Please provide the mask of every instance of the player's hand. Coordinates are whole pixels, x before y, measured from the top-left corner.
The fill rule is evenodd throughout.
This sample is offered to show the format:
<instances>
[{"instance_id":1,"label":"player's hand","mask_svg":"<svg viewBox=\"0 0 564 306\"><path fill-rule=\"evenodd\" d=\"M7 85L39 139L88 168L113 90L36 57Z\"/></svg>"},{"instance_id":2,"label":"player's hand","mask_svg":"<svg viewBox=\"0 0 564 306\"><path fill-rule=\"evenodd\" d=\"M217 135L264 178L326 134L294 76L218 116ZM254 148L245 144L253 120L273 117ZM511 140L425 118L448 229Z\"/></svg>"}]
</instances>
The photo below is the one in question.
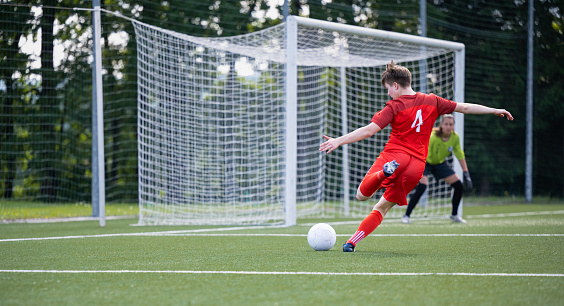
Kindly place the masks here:
<instances>
[{"instance_id":1,"label":"player's hand","mask_svg":"<svg viewBox=\"0 0 564 306\"><path fill-rule=\"evenodd\" d=\"M325 142L320 145L319 151L323 151L322 152L326 151L328 153L327 154L339 147L338 141L336 139L323 135L323 136L326 140Z\"/></svg>"},{"instance_id":2,"label":"player's hand","mask_svg":"<svg viewBox=\"0 0 564 306\"><path fill-rule=\"evenodd\" d=\"M473 184L470 175L468 171L464 171L463 174L463 183L467 186L465 186L467 190L472 190L473 188Z\"/></svg>"},{"instance_id":3,"label":"player's hand","mask_svg":"<svg viewBox=\"0 0 564 306\"><path fill-rule=\"evenodd\" d=\"M495 109L494 111L494 115L496 116L505 117L509 120L513 121L513 117L510 112L509 112L504 109Z\"/></svg>"}]
</instances>

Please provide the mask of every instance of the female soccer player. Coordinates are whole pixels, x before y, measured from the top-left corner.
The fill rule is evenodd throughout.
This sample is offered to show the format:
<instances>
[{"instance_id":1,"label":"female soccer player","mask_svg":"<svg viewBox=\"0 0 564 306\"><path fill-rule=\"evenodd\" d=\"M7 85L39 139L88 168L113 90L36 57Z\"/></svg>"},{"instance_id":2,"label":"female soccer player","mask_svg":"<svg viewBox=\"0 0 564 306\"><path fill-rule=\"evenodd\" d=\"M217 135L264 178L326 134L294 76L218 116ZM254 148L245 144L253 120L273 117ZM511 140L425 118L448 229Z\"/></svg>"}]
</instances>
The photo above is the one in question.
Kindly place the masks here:
<instances>
[{"instance_id":1,"label":"female soccer player","mask_svg":"<svg viewBox=\"0 0 564 306\"><path fill-rule=\"evenodd\" d=\"M433 95L413 91L411 84L411 72L407 68L397 65L393 61L386 66L386 70L382 74L381 83L386 87L392 100L388 101L383 109L376 113L369 124L341 137L333 138L324 135L326 141L321 144L319 151L330 153L341 145L352 143L370 137L391 123L392 131L388 142L357 189L357 199L361 201L369 200L376 191L381 188L386 188L385 192L371 212L361 223L357 231L343 246L343 252L354 252L356 244L376 229L388 211L396 204L407 205L406 196L418 183L422 176L427 156L430 135L435 121L438 116L456 111L467 114L492 114L513 120L512 115L504 109L495 109L476 104L458 103Z\"/></svg>"},{"instance_id":2,"label":"female soccer player","mask_svg":"<svg viewBox=\"0 0 564 306\"><path fill-rule=\"evenodd\" d=\"M453 187L454 191L452 199L452 213L450 218L453 222L466 223L466 221L458 216L458 208L462 197L463 185L455 172L447 163L445 159L453 153L457 158L463 170L464 182L468 189L472 189L472 184L465 158L465 155L461 148L459 136L454 130L454 116L447 114L441 117L439 128L433 129L429 143L429 150L424 171L423 176L416 187L415 191L410 200L405 214L402 218L402 223L410 223L410 216L412 212L428 185L428 175L430 171L437 180L442 179Z\"/></svg>"}]
</instances>

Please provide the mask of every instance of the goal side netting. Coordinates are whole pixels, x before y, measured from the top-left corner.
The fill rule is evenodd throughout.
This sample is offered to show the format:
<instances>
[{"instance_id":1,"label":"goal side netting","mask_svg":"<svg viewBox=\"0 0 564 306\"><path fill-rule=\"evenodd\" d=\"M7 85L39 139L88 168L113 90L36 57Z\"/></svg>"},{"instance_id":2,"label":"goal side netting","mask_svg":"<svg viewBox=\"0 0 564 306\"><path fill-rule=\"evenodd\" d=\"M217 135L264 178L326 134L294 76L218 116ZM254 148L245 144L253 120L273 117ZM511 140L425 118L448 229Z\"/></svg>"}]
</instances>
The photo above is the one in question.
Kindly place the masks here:
<instances>
[{"instance_id":1,"label":"goal side netting","mask_svg":"<svg viewBox=\"0 0 564 306\"><path fill-rule=\"evenodd\" d=\"M342 147L328 155L317 151L324 135L336 137L366 125L389 99L386 89L380 83L380 76L390 59L409 68L413 75L413 88L417 91L430 92L449 99L455 99L455 50L418 42L374 37L375 30L349 26L342 30L300 24L303 18L290 17L289 21L297 24L294 34L296 47L288 49L288 24L282 24L254 33L233 37L207 38L185 35L134 21L138 56L138 124L140 225L168 224L221 225L252 224L288 224L287 214L293 204L297 218L337 217L342 216L363 217L370 212L381 192L370 201L357 202L355 196L358 185L388 140L389 126L369 139ZM451 188L431 178L429 191L411 216L442 216L450 213ZM405 207L391 209L388 216L399 217L404 213ZM296 70L296 78L288 82L289 64ZM295 147L294 158L288 159L287 147ZM289 90L298 99L288 104ZM288 193L288 179L296 190ZM293 138L289 138L288 128L296 130ZM331 23L316 21L323 25Z\"/></svg>"}]
</instances>

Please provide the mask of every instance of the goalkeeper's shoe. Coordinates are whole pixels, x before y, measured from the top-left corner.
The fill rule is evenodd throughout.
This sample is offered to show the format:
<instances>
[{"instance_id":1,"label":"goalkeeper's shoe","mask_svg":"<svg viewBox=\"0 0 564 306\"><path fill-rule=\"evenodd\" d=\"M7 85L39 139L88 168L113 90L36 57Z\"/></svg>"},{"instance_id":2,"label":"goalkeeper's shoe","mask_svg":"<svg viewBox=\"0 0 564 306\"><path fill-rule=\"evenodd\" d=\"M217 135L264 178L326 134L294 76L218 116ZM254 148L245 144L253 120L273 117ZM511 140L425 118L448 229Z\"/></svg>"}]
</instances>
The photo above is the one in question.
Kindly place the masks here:
<instances>
[{"instance_id":1,"label":"goalkeeper's shoe","mask_svg":"<svg viewBox=\"0 0 564 306\"><path fill-rule=\"evenodd\" d=\"M348 242L343 245L343 252L355 252L355 246L351 243Z\"/></svg>"},{"instance_id":2,"label":"goalkeeper's shoe","mask_svg":"<svg viewBox=\"0 0 564 306\"><path fill-rule=\"evenodd\" d=\"M395 159L393 161L385 163L383 166L383 170L384 174L386 177L390 177L395 171L399 166L399 162L398 164Z\"/></svg>"},{"instance_id":3,"label":"goalkeeper's shoe","mask_svg":"<svg viewBox=\"0 0 564 306\"><path fill-rule=\"evenodd\" d=\"M461 218L457 215L451 215L450 218L452 222L457 223L467 223L466 220L465 220Z\"/></svg>"},{"instance_id":4,"label":"goalkeeper's shoe","mask_svg":"<svg viewBox=\"0 0 564 306\"><path fill-rule=\"evenodd\" d=\"M401 223L406 224L410 224L410 216L404 215L401 220Z\"/></svg>"}]
</instances>

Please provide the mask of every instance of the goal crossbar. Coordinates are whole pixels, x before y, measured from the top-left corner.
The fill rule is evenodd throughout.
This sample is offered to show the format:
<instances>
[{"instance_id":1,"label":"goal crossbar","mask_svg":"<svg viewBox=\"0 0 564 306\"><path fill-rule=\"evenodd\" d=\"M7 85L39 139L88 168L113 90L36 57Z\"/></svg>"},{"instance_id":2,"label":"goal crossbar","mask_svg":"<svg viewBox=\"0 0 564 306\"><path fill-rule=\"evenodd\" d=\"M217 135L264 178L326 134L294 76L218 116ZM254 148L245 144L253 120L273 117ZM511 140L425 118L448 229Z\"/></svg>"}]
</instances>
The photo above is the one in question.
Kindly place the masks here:
<instances>
[{"instance_id":1,"label":"goal crossbar","mask_svg":"<svg viewBox=\"0 0 564 306\"><path fill-rule=\"evenodd\" d=\"M361 27L345 24L331 22L296 16L289 16L288 20L294 20L299 25L314 28L345 33L362 36L401 42L448 49L457 51L465 49L465 45L462 43L448 41L413 35L401 33Z\"/></svg>"}]
</instances>

